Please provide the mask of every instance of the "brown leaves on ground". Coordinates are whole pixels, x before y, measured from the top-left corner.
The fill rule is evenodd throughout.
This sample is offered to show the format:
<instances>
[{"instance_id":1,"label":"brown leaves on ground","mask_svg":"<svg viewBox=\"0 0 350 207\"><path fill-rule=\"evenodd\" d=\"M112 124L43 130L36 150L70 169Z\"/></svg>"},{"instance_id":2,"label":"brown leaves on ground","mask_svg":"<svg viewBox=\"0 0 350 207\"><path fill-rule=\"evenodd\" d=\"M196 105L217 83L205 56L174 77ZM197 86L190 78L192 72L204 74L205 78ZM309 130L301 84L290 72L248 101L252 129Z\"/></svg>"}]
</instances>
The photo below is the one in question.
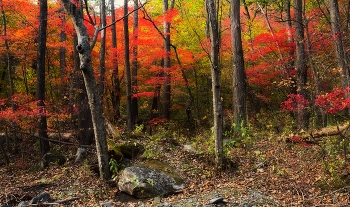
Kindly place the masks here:
<instances>
[{"instance_id":1,"label":"brown leaves on ground","mask_svg":"<svg viewBox=\"0 0 350 207\"><path fill-rule=\"evenodd\" d=\"M112 201L116 206L155 206L160 203L165 202L180 206L187 204L204 205L216 196L224 197L226 202L231 205L240 205L258 194L263 206L302 206L335 205L339 206L349 204L349 187L345 185L341 186L331 185L334 178L325 165L326 159L323 149L318 145L307 145L307 146L268 139L262 139L254 144L252 148L232 148L229 153L235 165L225 168L221 171L215 169L211 156L204 154L184 151L182 145L163 144L157 158L168 163L177 170L186 181L186 188L180 193L166 197L143 200L137 199L119 192L115 184L106 183L98 179L97 175L91 171L87 161L77 165L70 161L63 166L51 166L45 170L38 170L34 168L35 164L30 158L23 157L22 163L26 163L26 169L21 165L15 163L7 167L3 166L0 169L0 198L1 203L33 197L44 191L49 193L53 199L59 200L71 197L79 197L79 200L73 201L69 204L80 206L99 206L102 202ZM65 151L71 156L75 153L73 148Z\"/></svg>"}]
</instances>

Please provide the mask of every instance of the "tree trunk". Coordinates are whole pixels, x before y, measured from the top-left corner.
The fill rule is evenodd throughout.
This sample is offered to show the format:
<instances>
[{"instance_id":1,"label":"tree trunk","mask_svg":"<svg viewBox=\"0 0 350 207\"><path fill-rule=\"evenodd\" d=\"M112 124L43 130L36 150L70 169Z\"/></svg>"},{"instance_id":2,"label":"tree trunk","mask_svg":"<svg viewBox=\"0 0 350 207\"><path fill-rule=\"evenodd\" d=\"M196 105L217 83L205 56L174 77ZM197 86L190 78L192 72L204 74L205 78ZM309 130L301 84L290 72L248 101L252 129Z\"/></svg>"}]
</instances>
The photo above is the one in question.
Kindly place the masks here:
<instances>
[{"instance_id":1,"label":"tree trunk","mask_svg":"<svg viewBox=\"0 0 350 207\"><path fill-rule=\"evenodd\" d=\"M124 61L125 65L126 83L126 98L127 118L127 127L129 131L132 131L134 127L134 122L133 117L134 119L132 108L131 98L132 96L131 79L130 64L129 43L128 19L128 0L124 0L124 14L125 18L123 19L124 27Z\"/></svg>"},{"instance_id":2,"label":"tree trunk","mask_svg":"<svg viewBox=\"0 0 350 207\"><path fill-rule=\"evenodd\" d=\"M113 118L116 123L120 116L120 83L119 74L118 61L117 54L114 49L113 55L115 59L114 58L113 64L112 83L112 94L111 92L112 100L112 105L114 110L114 114ZM111 28L112 32L112 46L115 50L117 47L117 37L116 24L113 24ZM115 15L114 0L111 0L111 21L115 23Z\"/></svg>"},{"instance_id":3,"label":"tree trunk","mask_svg":"<svg viewBox=\"0 0 350 207\"><path fill-rule=\"evenodd\" d=\"M47 123L45 105L45 72L46 42L47 36L46 38L47 24L47 0L40 0L40 5L39 28L38 38L37 61L37 89L36 93L37 97L37 105L39 114L38 129L38 133L39 137L48 138L47 131ZM49 141L40 138L40 151L42 156L50 150Z\"/></svg>"},{"instance_id":4,"label":"tree trunk","mask_svg":"<svg viewBox=\"0 0 350 207\"><path fill-rule=\"evenodd\" d=\"M6 17L3 6L2 0L0 0L1 15L2 17L3 24L3 28L4 42L6 51L7 67L8 76L9 82L10 91L11 103L11 108L14 113L15 107L13 98L14 94L14 87L12 73L12 67L10 50L9 45L7 38L7 24Z\"/></svg>"},{"instance_id":5,"label":"tree trunk","mask_svg":"<svg viewBox=\"0 0 350 207\"><path fill-rule=\"evenodd\" d=\"M132 95L137 94L138 90L138 84L137 80L138 70L138 57L137 59L138 53L138 49L137 45L138 35L138 0L135 0L134 3L134 11L135 9L134 16L134 21L133 34L134 42L132 48L133 55L132 64ZM132 96L132 106L133 118L134 122L136 122L138 118L138 99L136 96Z\"/></svg>"},{"instance_id":6,"label":"tree trunk","mask_svg":"<svg viewBox=\"0 0 350 207\"><path fill-rule=\"evenodd\" d=\"M83 75L79 69L80 65L79 53L75 49L74 54L75 67L77 87L78 91L77 98L78 118L77 123L77 137L80 145L91 145L93 142L94 133L93 130L93 125L92 120L91 111L89 107L88 98L86 90L84 83ZM77 151L75 162L81 162L84 158L86 154L86 148L79 147ZM77 36L74 34L74 46L76 47L78 44Z\"/></svg>"},{"instance_id":7,"label":"tree trunk","mask_svg":"<svg viewBox=\"0 0 350 207\"><path fill-rule=\"evenodd\" d=\"M105 81L105 62L106 42L106 31L104 28L100 33L101 37L100 42L100 50L99 57L100 61L99 65L100 69L99 88L99 91L101 96L101 100L103 100L104 91ZM100 27L102 28L106 26L106 9L105 0L100 0Z\"/></svg>"},{"instance_id":8,"label":"tree trunk","mask_svg":"<svg viewBox=\"0 0 350 207\"><path fill-rule=\"evenodd\" d=\"M102 106L95 79L92 65L91 56L91 52L92 48L89 42L89 38L86 27L85 27L83 18L82 13L77 6L70 2L70 0L61 0L65 9L73 21L74 26L77 33L78 39L78 44L76 48L79 54L80 60L80 68L83 73L85 86L87 91L92 118L94 133L95 135L96 147L98 159L100 175L100 178L106 180L110 178L109 163L108 154L108 150L106 138L106 129L103 114Z\"/></svg>"},{"instance_id":9,"label":"tree trunk","mask_svg":"<svg viewBox=\"0 0 350 207\"><path fill-rule=\"evenodd\" d=\"M343 41L343 37L340 24L340 16L339 11L338 0L329 0L330 15L331 21L332 33L334 40L334 46L338 64L338 66L341 76L342 88L344 89L348 87L350 87L350 80L348 63L344 45Z\"/></svg>"},{"instance_id":10,"label":"tree trunk","mask_svg":"<svg viewBox=\"0 0 350 207\"><path fill-rule=\"evenodd\" d=\"M231 21L232 48L233 56L233 85L234 91L233 89L234 113L234 121L237 126L241 126L242 122L245 127L247 120L246 115L246 77L244 69L243 49L242 44L241 34L240 15L240 0L231 0L231 11L230 15Z\"/></svg>"},{"instance_id":11,"label":"tree trunk","mask_svg":"<svg viewBox=\"0 0 350 207\"><path fill-rule=\"evenodd\" d=\"M211 48L210 55L211 70L212 82L213 105L214 125L215 152L216 164L217 168L221 168L223 161L223 143L222 139L223 133L223 106L221 98L221 84L220 82L221 70L219 66L219 49L220 45L218 22L217 5L214 0L205 0L208 17L210 41Z\"/></svg>"},{"instance_id":12,"label":"tree trunk","mask_svg":"<svg viewBox=\"0 0 350 207\"><path fill-rule=\"evenodd\" d=\"M165 55L163 59L163 75L164 79L163 90L163 117L167 119L170 119L170 110L171 104L170 106L171 92L171 87L170 83L171 79L170 70L170 24L171 23L166 20L164 20L163 24L164 42L164 51ZM165 16L169 9L168 0L163 0L163 14L164 12Z\"/></svg>"},{"instance_id":13,"label":"tree trunk","mask_svg":"<svg viewBox=\"0 0 350 207\"><path fill-rule=\"evenodd\" d=\"M65 90L65 83L64 79L66 71L66 48L64 47L60 47L59 50L60 69L60 75L61 83L62 85L60 90L61 94L62 95L60 96L65 95L66 91ZM62 21L60 36L60 41L61 43L66 41L67 37L66 33L64 27L65 29L66 20L63 14ZM63 8L62 9L63 11Z\"/></svg>"},{"instance_id":14,"label":"tree trunk","mask_svg":"<svg viewBox=\"0 0 350 207\"><path fill-rule=\"evenodd\" d=\"M303 0L295 0L294 4L295 8L295 30L296 52L296 57L295 66L297 70L297 93L301 95L307 100L306 82L307 84L307 70L305 48L304 39L304 35L303 12ZM297 117L297 121L299 129L308 129L308 115L307 111L300 106L298 106Z\"/></svg>"}]
</instances>

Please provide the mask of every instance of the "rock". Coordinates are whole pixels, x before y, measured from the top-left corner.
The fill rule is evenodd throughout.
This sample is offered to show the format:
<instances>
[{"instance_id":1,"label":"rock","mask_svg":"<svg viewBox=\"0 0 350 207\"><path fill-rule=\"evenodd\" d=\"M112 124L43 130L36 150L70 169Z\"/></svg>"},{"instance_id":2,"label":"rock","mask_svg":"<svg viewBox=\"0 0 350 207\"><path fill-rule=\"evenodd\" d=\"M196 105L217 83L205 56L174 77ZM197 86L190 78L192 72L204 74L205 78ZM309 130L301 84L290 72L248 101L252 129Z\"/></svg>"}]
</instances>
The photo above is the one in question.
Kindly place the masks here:
<instances>
[{"instance_id":1,"label":"rock","mask_svg":"<svg viewBox=\"0 0 350 207\"><path fill-rule=\"evenodd\" d=\"M116 160L116 161L120 161L124 158L131 159L133 159L142 153L144 150L143 146L139 144L135 143L129 143L117 144L113 142L110 141L108 144L109 150L109 154L112 156L110 157Z\"/></svg>"},{"instance_id":2,"label":"rock","mask_svg":"<svg viewBox=\"0 0 350 207\"><path fill-rule=\"evenodd\" d=\"M223 203L224 202L224 198L222 197L216 197L218 198L214 198L210 200L210 204L216 204Z\"/></svg>"},{"instance_id":3,"label":"rock","mask_svg":"<svg viewBox=\"0 0 350 207\"><path fill-rule=\"evenodd\" d=\"M50 163L56 163L60 165L62 165L66 162L66 158L61 154L58 152L52 151L47 153L43 156L40 164L42 168L44 168L48 167Z\"/></svg>"},{"instance_id":4,"label":"rock","mask_svg":"<svg viewBox=\"0 0 350 207\"><path fill-rule=\"evenodd\" d=\"M103 207L111 207L113 203L114 202L107 202L99 204Z\"/></svg>"},{"instance_id":5,"label":"rock","mask_svg":"<svg viewBox=\"0 0 350 207\"><path fill-rule=\"evenodd\" d=\"M197 152L196 149L195 149L190 145L186 144L184 145L183 146L184 150L188 152L195 153Z\"/></svg>"},{"instance_id":6,"label":"rock","mask_svg":"<svg viewBox=\"0 0 350 207\"><path fill-rule=\"evenodd\" d=\"M47 193L41 193L41 194L33 198L32 199L29 203L29 205L36 204L39 202L45 202L49 200L50 199L50 195Z\"/></svg>"},{"instance_id":7,"label":"rock","mask_svg":"<svg viewBox=\"0 0 350 207\"><path fill-rule=\"evenodd\" d=\"M133 166L125 168L122 172L118 184L119 190L126 193L139 198L149 198L157 196L161 196L171 194L183 189L184 188L182 180L177 179L158 169L143 165Z\"/></svg>"},{"instance_id":8,"label":"rock","mask_svg":"<svg viewBox=\"0 0 350 207\"><path fill-rule=\"evenodd\" d=\"M21 201L18 205L19 206L28 206L29 204L29 203L25 201Z\"/></svg>"}]
</instances>

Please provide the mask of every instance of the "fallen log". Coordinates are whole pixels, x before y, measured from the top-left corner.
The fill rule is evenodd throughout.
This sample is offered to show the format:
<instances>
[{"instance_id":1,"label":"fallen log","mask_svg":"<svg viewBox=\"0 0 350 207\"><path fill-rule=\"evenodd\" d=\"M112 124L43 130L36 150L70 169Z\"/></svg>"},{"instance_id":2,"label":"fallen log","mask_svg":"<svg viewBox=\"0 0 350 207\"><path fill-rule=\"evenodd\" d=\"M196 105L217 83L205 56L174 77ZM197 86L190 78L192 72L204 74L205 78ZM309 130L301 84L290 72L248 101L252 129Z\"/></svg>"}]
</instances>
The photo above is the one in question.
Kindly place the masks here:
<instances>
[{"instance_id":1,"label":"fallen log","mask_svg":"<svg viewBox=\"0 0 350 207\"><path fill-rule=\"evenodd\" d=\"M350 138L350 123L346 123L342 125L325 127L320 129L314 129L310 131L304 131L297 133L290 134L288 137L284 137L283 140L287 141L287 142L292 138L302 141L319 142L322 138L326 137L335 136L340 136L344 138Z\"/></svg>"}]
</instances>

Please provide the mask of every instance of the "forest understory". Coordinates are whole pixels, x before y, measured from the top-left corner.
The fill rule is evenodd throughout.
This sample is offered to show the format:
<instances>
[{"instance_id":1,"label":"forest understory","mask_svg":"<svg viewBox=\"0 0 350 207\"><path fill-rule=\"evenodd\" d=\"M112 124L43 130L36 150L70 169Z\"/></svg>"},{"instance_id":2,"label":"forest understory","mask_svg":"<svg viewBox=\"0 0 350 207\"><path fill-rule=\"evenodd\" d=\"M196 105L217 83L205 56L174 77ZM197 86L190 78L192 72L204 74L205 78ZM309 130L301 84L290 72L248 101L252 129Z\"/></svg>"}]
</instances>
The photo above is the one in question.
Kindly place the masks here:
<instances>
[{"instance_id":1,"label":"forest understory","mask_svg":"<svg viewBox=\"0 0 350 207\"><path fill-rule=\"evenodd\" d=\"M135 136L131 139L120 138L117 142L136 142L146 146L143 155L131 161L126 165L151 159L159 160L168 163L185 179L185 189L177 194L149 199L138 199L118 191L118 188L115 181L105 182L101 181L96 173L91 169L96 156L94 150L90 150L89 158L79 164L74 164L75 147L63 145L55 145L55 149L63 153L68 160L62 167L54 164L45 169L40 169L38 162L39 152L30 147L38 140L26 140L20 147L23 152L10 158L13 162L8 166L3 165L0 169L0 203L17 206L20 201L31 198L43 192L47 192L55 200L73 199L60 206L100 206L104 203L120 206L213 206L208 204L212 198L224 197L224 202L216 206L350 206L350 166L344 158L345 154L342 150L339 136L324 136L316 141L305 140L290 136L263 135L256 132L250 136L260 136L248 145L230 147L226 154L228 160L221 171L215 168L214 155L201 150L206 146L205 136L194 140L178 137L173 134L164 132L159 132L152 136ZM195 150L184 149L184 143L191 143ZM33 149L30 153L28 149Z\"/></svg>"}]
</instances>

